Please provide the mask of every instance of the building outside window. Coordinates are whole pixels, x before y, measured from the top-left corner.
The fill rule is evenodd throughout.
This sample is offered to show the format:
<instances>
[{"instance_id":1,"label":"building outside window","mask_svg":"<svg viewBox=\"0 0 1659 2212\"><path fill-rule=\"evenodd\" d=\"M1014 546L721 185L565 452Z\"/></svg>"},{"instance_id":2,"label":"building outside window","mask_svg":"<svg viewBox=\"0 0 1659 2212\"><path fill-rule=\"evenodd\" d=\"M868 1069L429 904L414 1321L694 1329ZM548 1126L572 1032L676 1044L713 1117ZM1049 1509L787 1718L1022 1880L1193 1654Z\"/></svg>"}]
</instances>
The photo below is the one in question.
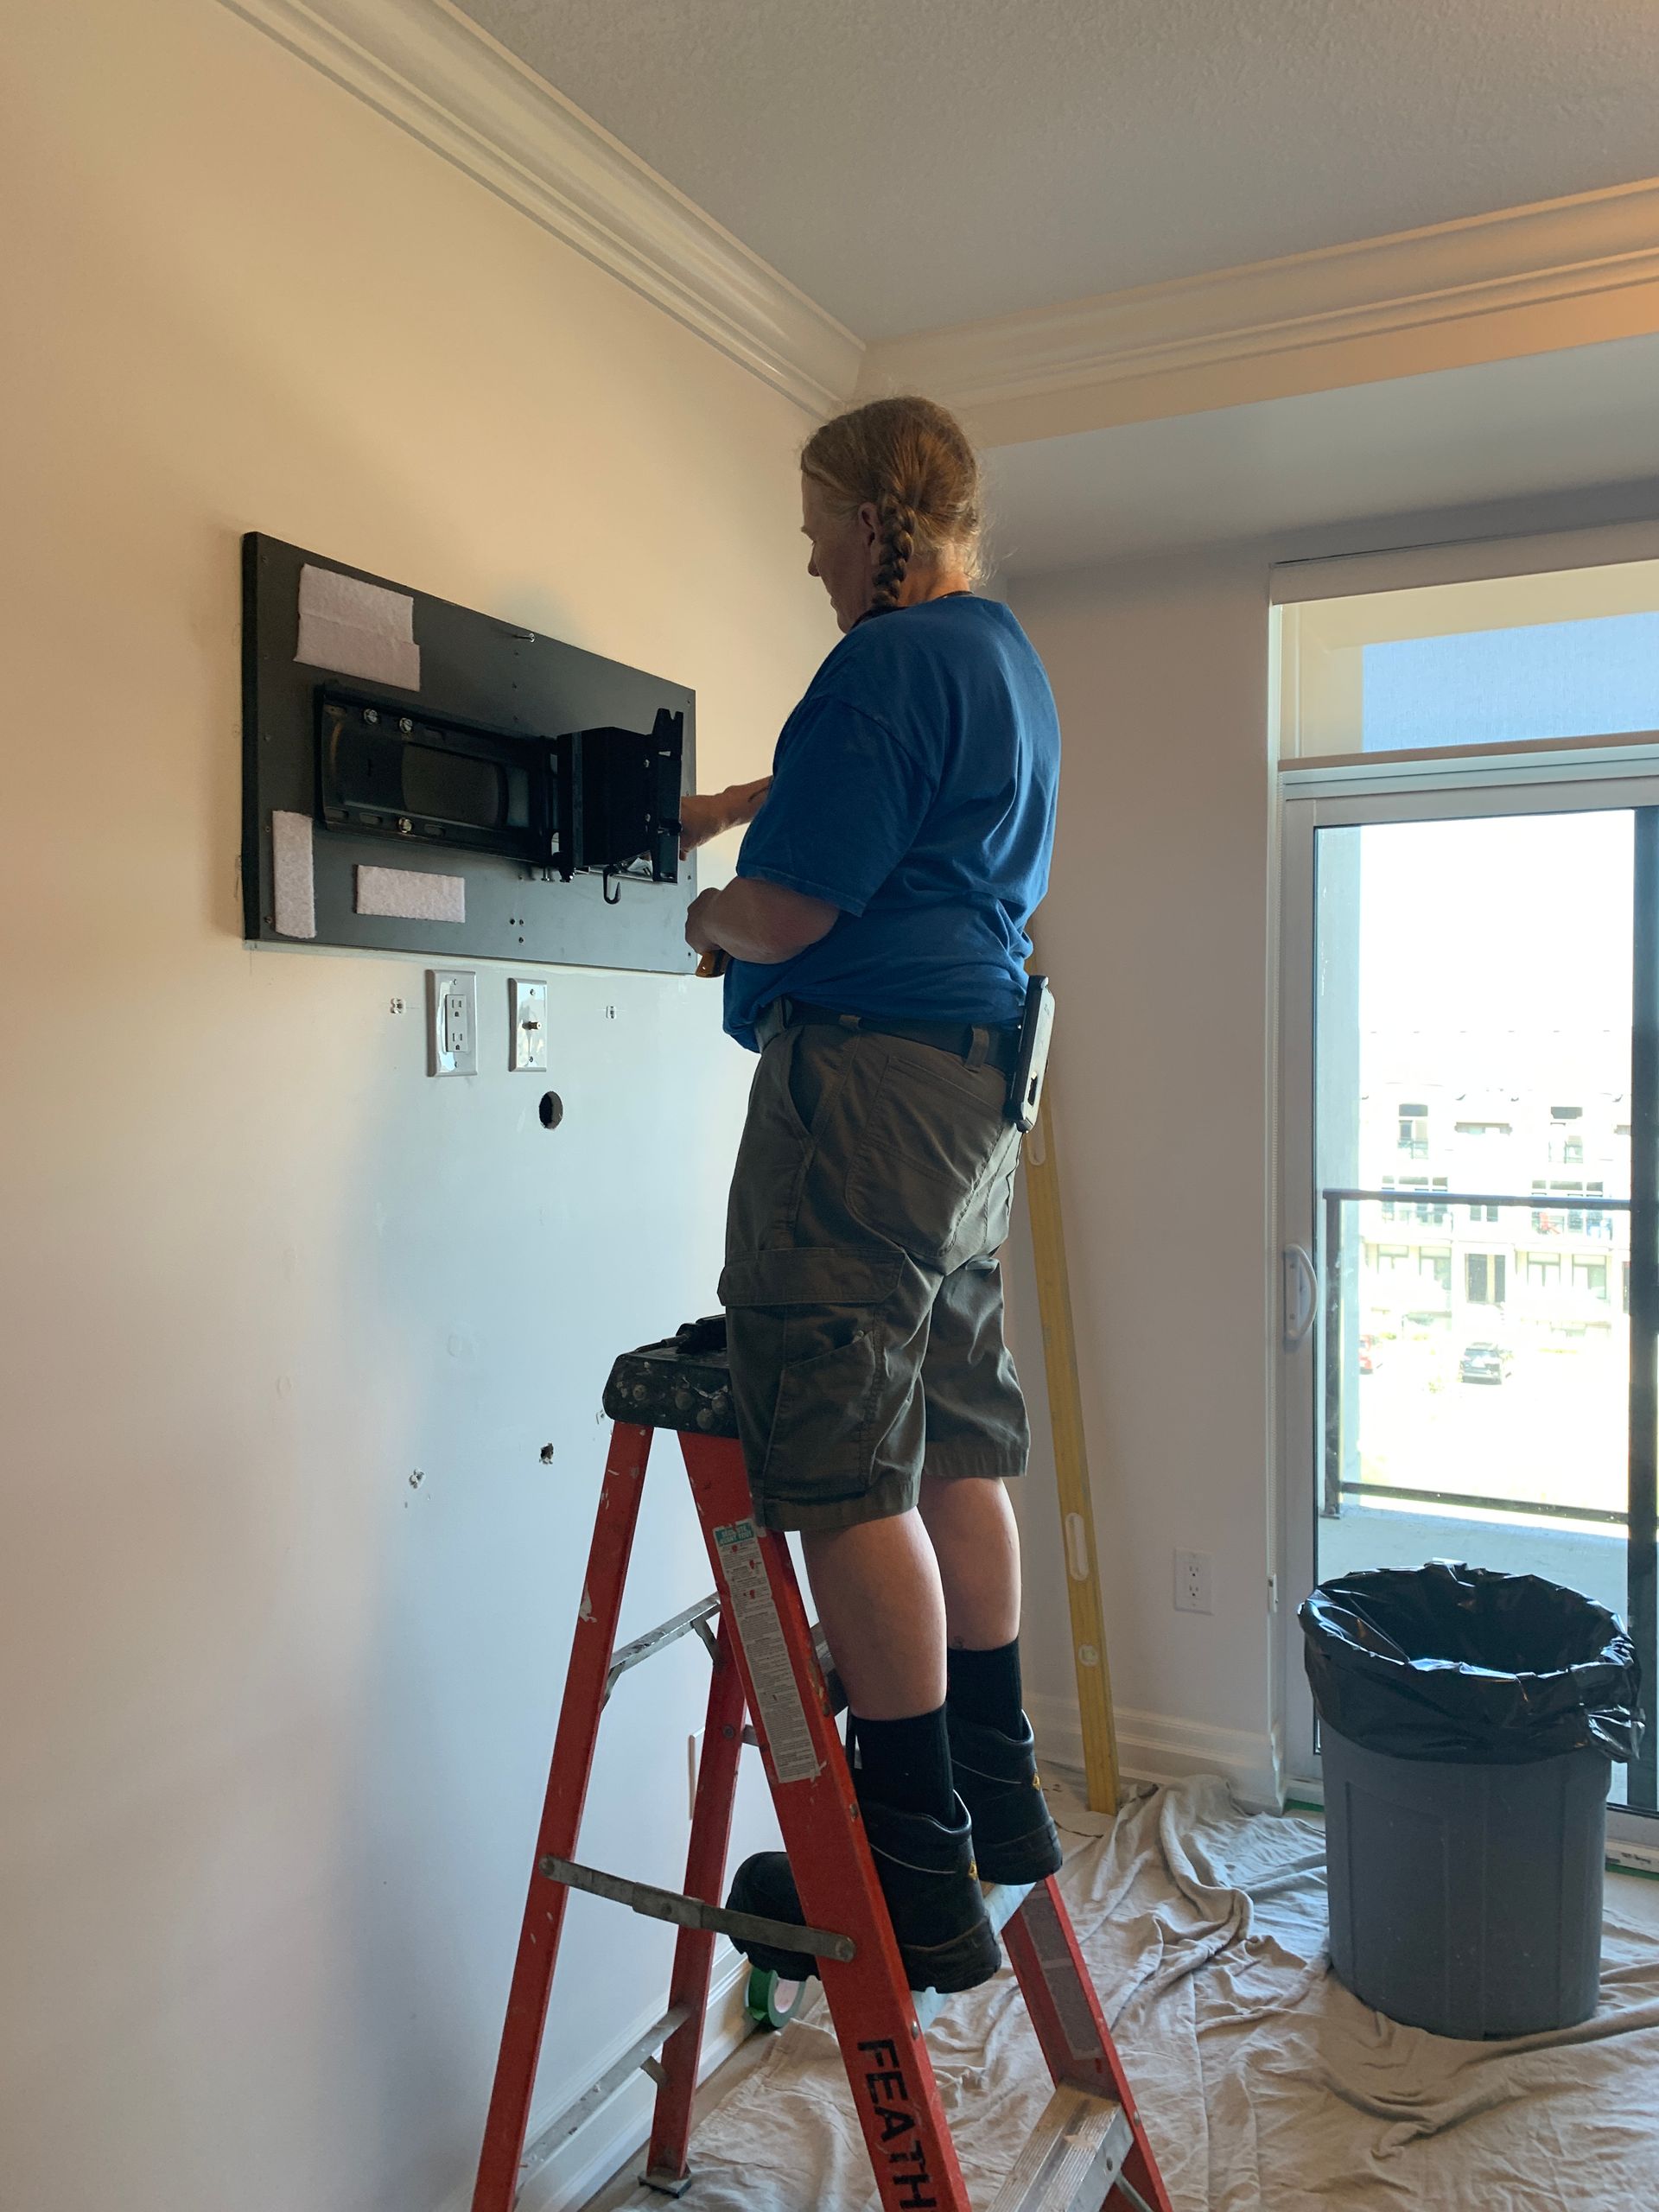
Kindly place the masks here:
<instances>
[{"instance_id":1,"label":"building outside window","mask_svg":"<svg viewBox=\"0 0 1659 2212\"><path fill-rule=\"evenodd\" d=\"M1531 1217L1534 1231L1541 1235L1585 1235L1611 1239L1612 1216L1598 1210L1590 1210L1570 1202L1604 1194L1605 1184L1599 1179L1588 1182L1532 1179L1532 1193L1554 1201L1548 1207L1535 1210Z\"/></svg>"},{"instance_id":2,"label":"building outside window","mask_svg":"<svg viewBox=\"0 0 1659 2212\"><path fill-rule=\"evenodd\" d=\"M1382 1202L1382 1217L1385 1221L1415 1221L1421 1224L1444 1227L1447 1222L1448 1210L1444 1205L1421 1202L1397 1205L1391 1198ZM1383 1177L1383 1188L1402 1193L1447 1189L1446 1177Z\"/></svg>"},{"instance_id":3,"label":"building outside window","mask_svg":"<svg viewBox=\"0 0 1659 2212\"><path fill-rule=\"evenodd\" d=\"M1585 1157L1582 1127L1583 1109L1581 1106L1561 1104L1550 1107L1551 1128L1549 1143L1549 1159L1552 1164L1569 1165L1582 1164Z\"/></svg>"},{"instance_id":4,"label":"building outside window","mask_svg":"<svg viewBox=\"0 0 1659 2212\"><path fill-rule=\"evenodd\" d=\"M1427 1158L1428 1152L1428 1108L1426 1102L1401 1103L1398 1110L1398 1148L1414 1159Z\"/></svg>"}]
</instances>

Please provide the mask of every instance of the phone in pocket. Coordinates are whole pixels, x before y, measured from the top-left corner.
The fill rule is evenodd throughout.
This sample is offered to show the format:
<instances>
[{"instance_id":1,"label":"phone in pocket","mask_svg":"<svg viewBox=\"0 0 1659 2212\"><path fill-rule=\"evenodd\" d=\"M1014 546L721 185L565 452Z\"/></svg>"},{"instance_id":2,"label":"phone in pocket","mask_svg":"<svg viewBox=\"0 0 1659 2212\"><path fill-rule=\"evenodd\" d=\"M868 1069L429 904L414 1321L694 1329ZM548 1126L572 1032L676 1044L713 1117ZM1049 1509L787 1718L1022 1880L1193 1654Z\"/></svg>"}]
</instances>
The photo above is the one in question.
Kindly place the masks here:
<instances>
[{"instance_id":1,"label":"phone in pocket","mask_svg":"<svg viewBox=\"0 0 1659 2212\"><path fill-rule=\"evenodd\" d=\"M1054 1012L1054 997L1046 976L1033 975L1029 977L1025 1007L1020 1031L1016 1062L1009 1084L1008 1116L1022 1132L1028 1131L1036 1124L1050 1045Z\"/></svg>"}]
</instances>

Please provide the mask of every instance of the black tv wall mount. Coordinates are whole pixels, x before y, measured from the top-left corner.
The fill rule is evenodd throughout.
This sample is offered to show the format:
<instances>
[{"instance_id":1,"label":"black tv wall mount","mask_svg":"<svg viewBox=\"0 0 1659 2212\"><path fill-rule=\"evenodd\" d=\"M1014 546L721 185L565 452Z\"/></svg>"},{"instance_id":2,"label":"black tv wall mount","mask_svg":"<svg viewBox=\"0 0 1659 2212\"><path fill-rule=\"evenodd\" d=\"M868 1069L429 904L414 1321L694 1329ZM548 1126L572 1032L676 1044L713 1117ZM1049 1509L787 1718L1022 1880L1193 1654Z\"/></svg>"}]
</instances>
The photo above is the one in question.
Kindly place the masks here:
<instances>
[{"instance_id":1,"label":"black tv wall mount","mask_svg":"<svg viewBox=\"0 0 1659 2212\"><path fill-rule=\"evenodd\" d=\"M254 532L244 538L244 884L248 938L688 973L696 963L682 936L696 868L678 860L679 796L694 777L695 695L683 688L504 621L403 588Z\"/></svg>"}]
</instances>

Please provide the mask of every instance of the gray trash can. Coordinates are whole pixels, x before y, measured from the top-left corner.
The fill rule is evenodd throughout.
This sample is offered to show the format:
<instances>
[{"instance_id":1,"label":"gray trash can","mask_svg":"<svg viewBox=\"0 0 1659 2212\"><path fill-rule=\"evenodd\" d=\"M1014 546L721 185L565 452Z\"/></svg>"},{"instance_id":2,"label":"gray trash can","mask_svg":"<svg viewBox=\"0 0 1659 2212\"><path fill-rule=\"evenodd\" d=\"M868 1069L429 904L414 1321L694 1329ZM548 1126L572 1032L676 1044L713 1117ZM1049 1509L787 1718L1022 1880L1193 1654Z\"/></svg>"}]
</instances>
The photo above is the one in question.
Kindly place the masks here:
<instances>
[{"instance_id":1,"label":"gray trash can","mask_svg":"<svg viewBox=\"0 0 1659 2212\"><path fill-rule=\"evenodd\" d=\"M1306 1662L1319 1716L1325 1793L1331 1958L1336 1975L1365 2003L1400 2022L1461 2038L1506 2037L1561 2028L1593 2014L1599 1986L1606 1798L1612 1758L1629 1759L1637 1742L1640 1675L1633 1646L1615 1617L1578 1594L1542 1580L1436 1560L1420 1569L1362 1572L1320 1586L1301 1607Z\"/></svg>"}]
</instances>

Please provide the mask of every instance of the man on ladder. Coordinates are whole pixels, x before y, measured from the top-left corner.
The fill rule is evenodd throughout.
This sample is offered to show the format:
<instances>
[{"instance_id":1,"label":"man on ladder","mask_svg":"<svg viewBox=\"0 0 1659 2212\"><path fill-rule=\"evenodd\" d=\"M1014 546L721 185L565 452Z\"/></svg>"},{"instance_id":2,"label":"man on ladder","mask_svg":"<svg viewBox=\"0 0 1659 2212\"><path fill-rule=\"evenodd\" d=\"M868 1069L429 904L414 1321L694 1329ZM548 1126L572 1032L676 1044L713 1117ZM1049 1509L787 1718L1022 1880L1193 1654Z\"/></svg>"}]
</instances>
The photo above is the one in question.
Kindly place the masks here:
<instances>
[{"instance_id":1,"label":"man on ladder","mask_svg":"<svg viewBox=\"0 0 1659 2212\"><path fill-rule=\"evenodd\" d=\"M1000 1949L978 1885L1038 1883L1061 1864L1020 1697L1019 1544L1003 1480L1025 1471L1029 1427L1005 1336L997 1249L1006 1236L1020 1141L1041 1074L1025 970L1027 921L1046 890L1056 810L1060 734L1039 658L1006 607L972 594L981 524L977 461L956 421L925 400L895 397L857 409L818 429L802 452L804 529L842 634L782 732L770 786L685 804L689 842L752 814L734 882L694 902L686 936L709 967L725 964L725 1027L760 1055L731 1192L724 1274L732 1394L759 1523L799 1533L823 1631L850 1705L849 1736L861 1818L912 1986L964 1990L996 1972ZM731 1910L798 1925L804 1918L784 1853L746 1861L730 1891ZM795 1980L817 1970L809 1953L747 1942L753 1961Z\"/></svg>"},{"instance_id":2,"label":"man on ladder","mask_svg":"<svg viewBox=\"0 0 1659 2212\"><path fill-rule=\"evenodd\" d=\"M1035 1114L1049 1013L1046 986L1027 987L1025 924L1046 885L1059 741L1047 679L1012 616L968 590L979 524L976 463L957 425L922 400L879 402L824 426L804 449L805 531L844 634L780 737L772 785L683 802L687 842L751 818L735 882L695 902L686 933L709 968L728 958L726 1027L761 1052L731 1195L723 1295L727 1344L704 1323L617 1359L604 1395L613 1427L474 2190L474 2212L512 2212L568 1897L580 1889L678 1927L666 2011L562 2121L563 2139L638 2065L658 2084L644 2179L671 2195L688 2187L691 2108L717 1933L789 1980L820 1974L883 2212L971 2212L912 1989L965 1990L996 1972L999 1927L1054 2089L989 2212L1173 2212L1056 1880L1061 1853L1040 1792L1019 1681L1019 1553L1003 1478L1024 1471L1028 1427L1004 1338L996 1250L1006 1233L1020 1133ZM586 1865L576 1854L603 1705L623 1672L693 1629L711 1651L709 1700L681 1893ZM715 1586L709 1598L620 1649L615 1639L652 1435L676 1430ZM742 1741L758 1745L787 1851L752 1857L719 1898ZM849 1705L850 1775L783 1530L800 1531L828 1643Z\"/></svg>"}]
</instances>

